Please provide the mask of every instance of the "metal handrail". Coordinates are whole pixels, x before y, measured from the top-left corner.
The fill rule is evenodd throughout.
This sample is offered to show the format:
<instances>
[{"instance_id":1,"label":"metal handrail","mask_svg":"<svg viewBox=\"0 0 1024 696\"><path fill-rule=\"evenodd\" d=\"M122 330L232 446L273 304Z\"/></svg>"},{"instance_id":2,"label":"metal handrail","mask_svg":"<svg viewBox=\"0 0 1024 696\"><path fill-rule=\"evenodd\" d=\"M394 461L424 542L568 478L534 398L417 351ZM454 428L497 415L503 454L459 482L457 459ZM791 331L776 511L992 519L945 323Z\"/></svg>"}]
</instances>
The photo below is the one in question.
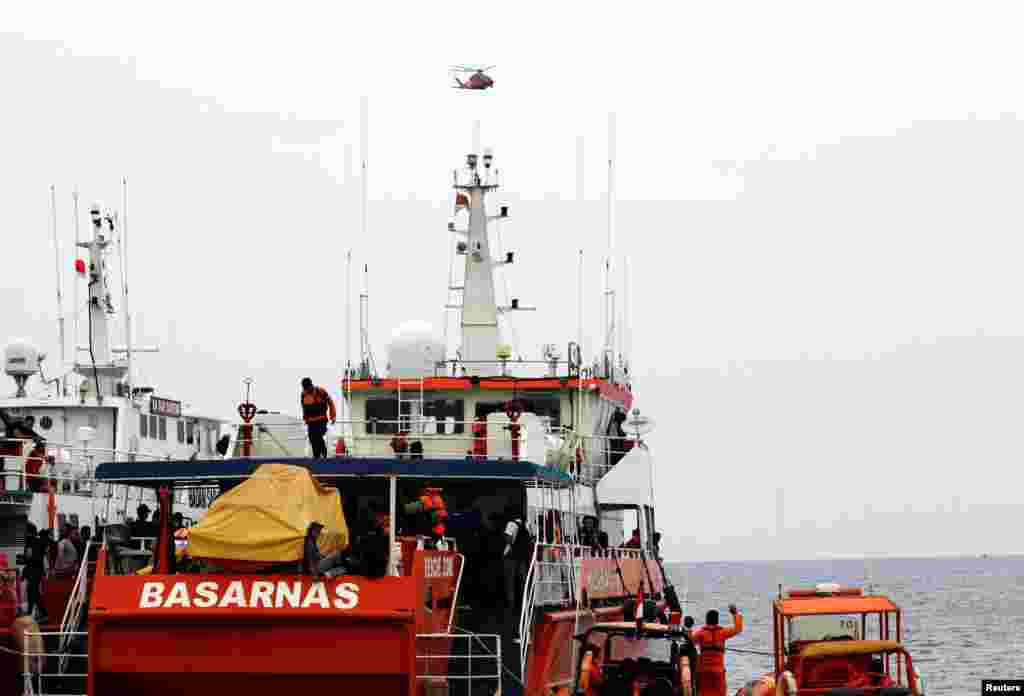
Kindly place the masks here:
<instances>
[{"instance_id":1,"label":"metal handrail","mask_svg":"<svg viewBox=\"0 0 1024 696\"><path fill-rule=\"evenodd\" d=\"M93 541L89 539L86 543L78 574L69 599L65 608L65 612L61 624L61 642L59 650L62 655L59 661L58 674L64 674L68 658L66 654L70 646L70 633L79 627L82 609L85 605L85 599L88 582L89 555ZM72 620L75 625L68 625Z\"/></svg>"},{"instance_id":2,"label":"metal handrail","mask_svg":"<svg viewBox=\"0 0 1024 696\"><path fill-rule=\"evenodd\" d=\"M447 684L453 681L466 683L471 693L476 693L473 689L474 680L490 682L496 682L496 691L488 688L489 692L500 693L504 669L502 655L501 637L496 634L454 633L440 633L416 634L417 641L438 641L443 643L443 652L436 654L420 654L418 649L415 658L417 663L427 663L422 668L417 664L416 673L416 680L444 680ZM449 668L440 674L431 674L429 670L431 661L441 662L447 666L451 665L452 661L465 661L467 667L466 674L451 674ZM490 666L494 670L482 672L474 671L474 661ZM483 648L483 652L473 653L473 647L475 641ZM484 639L494 641L494 650L488 649ZM467 647L463 655L458 647L460 643L465 643Z\"/></svg>"}]
</instances>

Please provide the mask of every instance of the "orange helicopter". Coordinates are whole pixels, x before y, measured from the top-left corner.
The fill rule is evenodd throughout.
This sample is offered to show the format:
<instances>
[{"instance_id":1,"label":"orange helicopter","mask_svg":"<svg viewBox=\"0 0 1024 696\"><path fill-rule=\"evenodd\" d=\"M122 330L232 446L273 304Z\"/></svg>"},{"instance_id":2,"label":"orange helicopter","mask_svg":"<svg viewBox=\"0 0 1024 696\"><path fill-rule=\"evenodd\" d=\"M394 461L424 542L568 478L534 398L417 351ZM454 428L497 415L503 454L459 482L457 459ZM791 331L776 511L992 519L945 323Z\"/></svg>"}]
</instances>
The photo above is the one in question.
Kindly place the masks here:
<instances>
[{"instance_id":1,"label":"orange helicopter","mask_svg":"<svg viewBox=\"0 0 1024 696\"><path fill-rule=\"evenodd\" d=\"M453 75L456 85L452 88L466 90L475 90L479 91L487 89L494 86L494 80L485 73L497 66L493 65L486 67L475 67L458 65L450 67L453 73L470 74L468 78L460 80L458 76Z\"/></svg>"}]
</instances>

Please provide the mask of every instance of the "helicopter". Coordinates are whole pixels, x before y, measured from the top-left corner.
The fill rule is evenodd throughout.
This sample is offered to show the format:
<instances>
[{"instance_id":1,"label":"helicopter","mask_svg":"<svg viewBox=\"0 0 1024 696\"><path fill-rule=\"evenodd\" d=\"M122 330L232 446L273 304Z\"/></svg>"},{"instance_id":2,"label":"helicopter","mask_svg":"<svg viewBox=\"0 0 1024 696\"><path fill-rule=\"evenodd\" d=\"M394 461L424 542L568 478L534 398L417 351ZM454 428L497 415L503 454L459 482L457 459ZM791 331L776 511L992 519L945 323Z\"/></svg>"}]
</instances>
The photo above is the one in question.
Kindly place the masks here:
<instances>
[{"instance_id":1,"label":"helicopter","mask_svg":"<svg viewBox=\"0 0 1024 696\"><path fill-rule=\"evenodd\" d=\"M451 71L457 73L471 73L470 77L464 80L460 80L457 76L452 75L456 83L454 89L481 91L494 86L494 80L485 73L497 66L493 65L486 67L474 67L459 65L451 67Z\"/></svg>"}]
</instances>

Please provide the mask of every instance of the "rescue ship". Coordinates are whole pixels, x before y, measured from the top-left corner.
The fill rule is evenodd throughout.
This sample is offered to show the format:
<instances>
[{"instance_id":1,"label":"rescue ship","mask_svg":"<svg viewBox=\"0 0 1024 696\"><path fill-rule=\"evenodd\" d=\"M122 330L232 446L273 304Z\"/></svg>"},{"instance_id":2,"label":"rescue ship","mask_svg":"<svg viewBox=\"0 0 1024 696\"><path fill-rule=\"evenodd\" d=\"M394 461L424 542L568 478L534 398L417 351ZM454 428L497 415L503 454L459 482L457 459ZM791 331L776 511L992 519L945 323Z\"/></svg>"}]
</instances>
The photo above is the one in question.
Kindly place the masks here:
<instances>
[{"instance_id":1,"label":"rescue ship","mask_svg":"<svg viewBox=\"0 0 1024 696\"><path fill-rule=\"evenodd\" d=\"M378 374L367 346L365 291L360 298L362 358L341 376L338 392L345 407L330 458L311 459L290 428L255 422L256 404L244 402L224 456L150 462L109 461L96 468L96 482L109 486L145 487L161 499L161 539L152 557L131 563L116 533L106 535L91 584L83 573L62 631L62 645L72 645L88 627L88 650L56 658L55 679L67 679L75 659L88 677L88 693L215 693L229 688L267 694L291 686L355 689L352 693L424 694L482 692L547 696L571 689L579 657L577 636L593 625L679 615L679 602L656 556L652 456L643 438L652 423L635 409L629 365L610 339L597 359L584 359L580 341L546 345L538 361L515 357L502 332L503 314L525 309L516 300L497 306L494 271L514 257L495 258L488 227L508 220L508 208L488 202L499 183L491 152L470 154L454 176L455 210L448 228L464 273L448 283L459 296L459 350L448 359L445 343L419 324L402 328L390 343L387 373ZM384 524L389 550L386 572L341 575L323 581L305 571L311 540L327 549L355 548ZM213 489L220 494L174 555L169 519L180 491ZM232 538L220 532L227 528L254 530ZM203 560L200 573L182 559ZM321 519L340 506L336 521Z\"/></svg>"},{"instance_id":2,"label":"rescue ship","mask_svg":"<svg viewBox=\"0 0 1024 696\"><path fill-rule=\"evenodd\" d=\"M780 594L773 604L773 670L739 689L735 696L790 696L840 693L861 696L925 696L924 682L903 642L903 619L901 609L886 596L865 593L860 587L843 587L834 583L820 583L814 587L794 589Z\"/></svg>"}]
</instances>

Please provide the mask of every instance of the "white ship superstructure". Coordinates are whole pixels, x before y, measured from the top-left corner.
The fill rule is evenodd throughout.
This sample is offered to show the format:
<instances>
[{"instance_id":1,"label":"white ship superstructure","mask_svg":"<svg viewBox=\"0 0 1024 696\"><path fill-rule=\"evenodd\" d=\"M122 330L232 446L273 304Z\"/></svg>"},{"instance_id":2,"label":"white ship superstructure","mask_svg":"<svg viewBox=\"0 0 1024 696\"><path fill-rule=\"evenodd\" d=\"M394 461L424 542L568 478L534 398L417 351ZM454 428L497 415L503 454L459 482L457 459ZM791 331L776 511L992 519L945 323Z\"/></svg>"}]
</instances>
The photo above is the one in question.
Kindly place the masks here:
<instances>
[{"instance_id":1,"label":"white ship superstructure","mask_svg":"<svg viewBox=\"0 0 1024 696\"><path fill-rule=\"evenodd\" d=\"M59 527L64 523L93 527L134 518L138 504L145 502L152 511L157 507L154 496L132 488L95 485L91 478L96 465L105 461L182 459L216 457L223 420L202 415L169 392L163 392L133 380L132 353L156 351L132 346L130 317L124 315L125 345L113 346L112 326L116 308L108 263L112 250L123 250L119 215L96 204L90 207L88 237L76 243L76 281L86 294L85 306L75 309L75 328L81 321L84 338L79 346L78 330L71 333L72 360L46 370L46 356L29 340L12 340L4 350L4 373L14 380L10 393L0 400L5 429L0 431L0 551L7 551L11 560L20 553L28 520L40 529ZM195 492L180 495L174 508L187 519L201 516L208 496ZM121 304L127 304L126 279L122 255ZM65 349L63 307L59 317L61 352ZM63 263L58 251L58 277Z\"/></svg>"}]
</instances>

